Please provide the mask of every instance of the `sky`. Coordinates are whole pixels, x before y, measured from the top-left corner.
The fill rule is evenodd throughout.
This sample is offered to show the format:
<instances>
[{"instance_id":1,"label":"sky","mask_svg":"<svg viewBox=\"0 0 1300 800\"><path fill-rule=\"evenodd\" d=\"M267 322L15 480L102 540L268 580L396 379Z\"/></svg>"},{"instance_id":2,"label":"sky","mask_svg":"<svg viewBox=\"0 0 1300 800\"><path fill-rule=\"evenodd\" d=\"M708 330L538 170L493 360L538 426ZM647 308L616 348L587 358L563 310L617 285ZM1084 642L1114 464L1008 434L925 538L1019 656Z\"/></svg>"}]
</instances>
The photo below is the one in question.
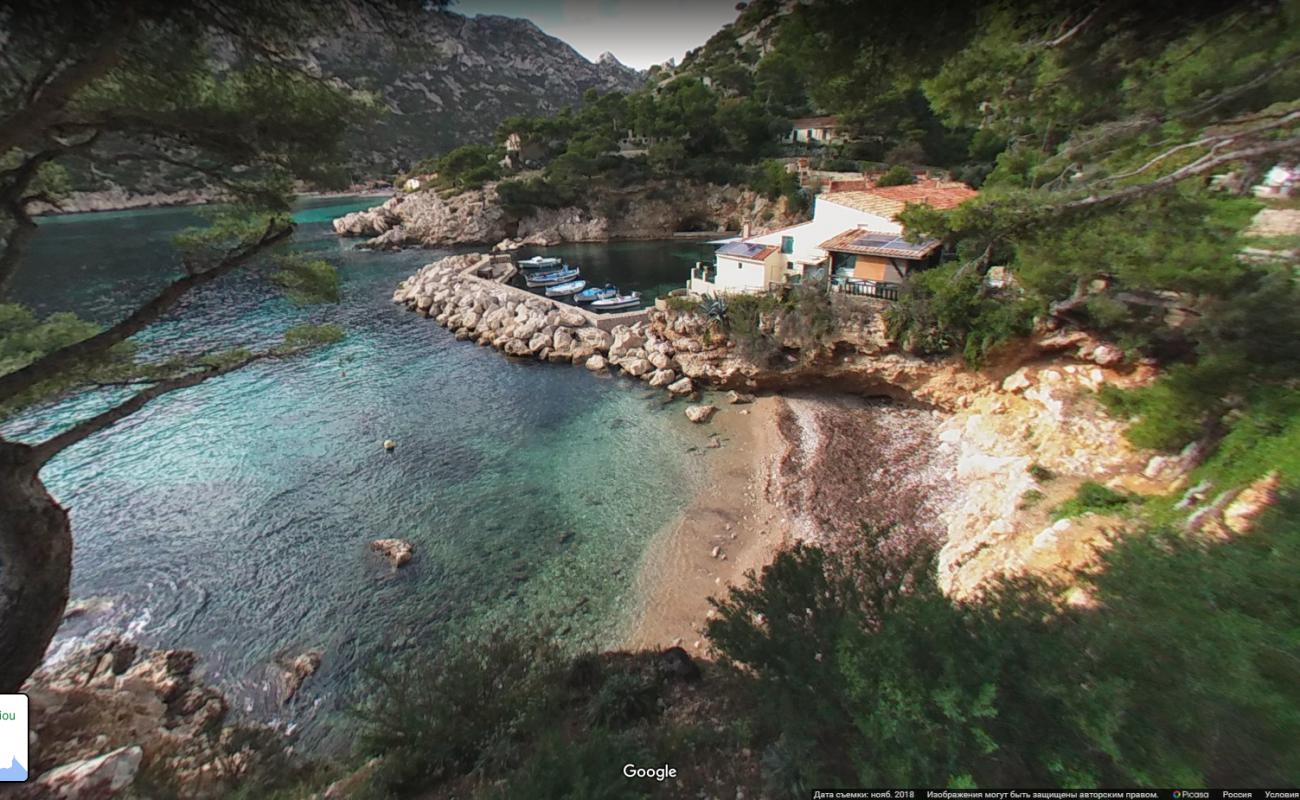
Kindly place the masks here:
<instances>
[{"instance_id":1,"label":"sky","mask_svg":"<svg viewBox=\"0 0 1300 800\"><path fill-rule=\"evenodd\" d=\"M720 28L736 19L735 0L533 0L458 0L450 10L466 15L491 14L528 18L544 31L566 42L588 59L594 60L605 51L611 52L623 63L641 70L672 58L679 61L686 51L701 45Z\"/></svg>"}]
</instances>

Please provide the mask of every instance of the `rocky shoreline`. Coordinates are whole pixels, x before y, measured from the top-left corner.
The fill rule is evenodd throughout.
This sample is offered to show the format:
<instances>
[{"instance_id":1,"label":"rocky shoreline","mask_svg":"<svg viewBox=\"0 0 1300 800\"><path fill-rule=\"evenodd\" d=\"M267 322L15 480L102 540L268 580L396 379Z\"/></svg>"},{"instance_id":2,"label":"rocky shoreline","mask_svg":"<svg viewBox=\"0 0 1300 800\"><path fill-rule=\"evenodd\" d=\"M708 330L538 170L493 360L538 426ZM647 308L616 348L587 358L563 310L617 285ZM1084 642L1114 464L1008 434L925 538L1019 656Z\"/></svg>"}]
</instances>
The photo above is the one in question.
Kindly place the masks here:
<instances>
[{"instance_id":1,"label":"rocky shoreline","mask_svg":"<svg viewBox=\"0 0 1300 800\"><path fill-rule=\"evenodd\" d=\"M678 360L678 354L702 351L700 342L683 336L672 341L650 324L642 312L604 317L506 285L494 271L491 256L476 253L452 256L428 265L400 284L392 299L454 332L456 339L493 347L510 356L582 366L596 373L615 369L677 396L694 396L697 388ZM618 324L619 319L636 319L630 324Z\"/></svg>"},{"instance_id":2,"label":"rocky shoreline","mask_svg":"<svg viewBox=\"0 0 1300 800\"><path fill-rule=\"evenodd\" d=\"M83 800L116 796L127 791L143 792L142 796L176 796L192 798L221 798L267 770L296 770L308 766L296 758L289 739L280 731L264 725L229 721L230 703L221 692L201 680L197 655L187 650L143 651L127 639L107 638L85 646L57 662L42 667L22 688L30 699L32 779L4 796L34 800L52 797ZM287 694L311 672L298 665L296 673L284 668Z\"/></svg>"},{"instance_id":3,"label":"rocky shoreline","mask_svg":"<svg viewBox=\"0 0 1300 800\"><path fill-rule=\"evenodd\" d=\"M784 226L801 220L789 211L784 199L772 200L749 189L709 184L660 183L618 189L594 190L585 207L536 208L521 214L503 207L494 184L446 197L431 189L397 196L374 208L345 215L334 221L334 231L340 235L368 239L360 246L375 249L396 249L409 246L492 245L502 251L529 245L549 246L565 242L586 242L665 239L680 231L738 231L747 225L756 231Z\"/></svg>"}]
</instances>

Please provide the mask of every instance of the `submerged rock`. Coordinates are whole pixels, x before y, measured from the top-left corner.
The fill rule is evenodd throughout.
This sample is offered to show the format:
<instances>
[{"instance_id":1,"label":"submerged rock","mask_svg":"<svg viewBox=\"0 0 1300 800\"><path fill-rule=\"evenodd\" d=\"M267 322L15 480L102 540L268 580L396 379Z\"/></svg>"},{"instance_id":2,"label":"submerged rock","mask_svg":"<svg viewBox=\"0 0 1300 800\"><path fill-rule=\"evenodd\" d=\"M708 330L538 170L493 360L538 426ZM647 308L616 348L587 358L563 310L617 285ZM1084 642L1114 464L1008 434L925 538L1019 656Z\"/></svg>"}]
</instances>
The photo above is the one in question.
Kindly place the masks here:
<instances>
[{"instance_id":1,"label":"submerged rock","mask_svg":"<svg viewBox=\"0 0 1300 800\"><path fill-rule=\"evenodd\" d=\"M370 545L371 549L379 553L389 560L393 567L401 567L410 561L413 556L413 545L405 540L393 538L372 541Z\"/></svg>"},{"instance_id":2,"label":"submerged rock","mask_svg":"<svg viewBox=\"0 0 1300 800\"><path fill-rule=\"evenodd\" d=\"M322 660L322 652L311 650L300 654L292 659L279 663L282 671L281 683L282 687L282 702L287 703L297 692L305 681L318 670Z\"/></svg>"},{"instance_id":3,"label":"submerged rock","mask_svg":"<svg viewBox=\"0 0 1300 800\"><path fill-rule=\"evenodd\" d=\"M728 393L727 397L730 404L746 404L754 402L754 395L745 393L738 392L733 390Z\"/></svg>"}]
</instances>

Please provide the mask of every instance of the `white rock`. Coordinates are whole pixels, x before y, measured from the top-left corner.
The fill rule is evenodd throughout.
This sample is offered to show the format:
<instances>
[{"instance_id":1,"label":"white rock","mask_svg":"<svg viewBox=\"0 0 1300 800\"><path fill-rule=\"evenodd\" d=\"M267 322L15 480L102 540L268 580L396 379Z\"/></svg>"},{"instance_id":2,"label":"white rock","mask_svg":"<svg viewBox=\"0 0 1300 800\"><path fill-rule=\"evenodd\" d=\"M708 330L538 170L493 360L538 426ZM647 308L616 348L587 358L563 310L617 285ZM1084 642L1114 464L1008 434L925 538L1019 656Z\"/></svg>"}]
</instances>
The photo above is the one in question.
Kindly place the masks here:
<instances>
[{"instance_id":1,"label":"white rock","mask_svg":"<svg viewBox=\"0 0 1300 800\"><path fill-rule=\"evenodd\" d=\"M667 386L667 388L670 393L677 395L686 395L690 394L694 391L694 387L693 383L689 377L684 377L679 380Z\"/></svg>"},{"instance_id":2,"label":"white rock","mask_svg":"<svg viewBox=\"0 0 1300 800\"><path fill-rule=\"evenodd\" d=\"M1007 377L1003 382L1001 387L1004 392L1020 392L1029 387L1031 383L1027 373L1027 369L1022 367Z\"/></svg>"},{"instance_id":3,"label":"white rock","mask_svg":"<svg viewBox=\"0 0 1300 800\"><path fill-rule=\"evenodd\" d=\"M635 377L640 377L651 371L652 367L651 363L647 360L643 358L626 358L620 362L622 369L627 373Z\"/></svg>"},{"instance_id":4,"label":"white rock","mask_svg":"<svg viewBox=\"0 0 1300 800\"><path fill-rule=\"evenodd\" d=\"M685 414L691 422L699 424L708 422L711 417L717 410L716 406L710 405L690 405L685 410Z\"/></svg>"},{"instance_id":5,"label":"white rock","mask_svg":"<svg viewBox=\"0 0 1300 800\"><path fill-rule=\"evenodd\" d=\"M649 378L649 385L653 387L660 387L669 385L676 379L676 375L674 371L670 369L662 369L654 371Z\"/></svg>"},{"instance_id":6,"label":"white rock","mask_svg":"<svg viewBox=\"0 0 1300 800\"><path fill-rule=\"evenodd\" d=\"M592 356L587 360L585 365L588 370L595 371L600 371L606 369L607 365L607 360L602 356L598 354Z\"/></svg>"},{"instance_id":7,"label":"white rock","mask_svg":"<svg viewBox=\"0 0 1300 800\"><path fill-rule=\"evenodd\" d=\"M1121 362L1124 357L1123 351L1113 345L1107 344L1099 344L1092 352L1089 359L1101 367L1112 366Z\"/></svg>"},{"instance_id":8,"label":"white rock","mask_svg":"<svg viewBox=\"0 0 1300 800\"><path fill-rule=\"evenodd\" d=\"M143 749L139 746L127 746L97 757L60 766L45 772L35 781L34 786L42 789L34 796L46 796L63 800L95 800L114 796L133 783L143 757Z\"/></svg>"}]
</instances>

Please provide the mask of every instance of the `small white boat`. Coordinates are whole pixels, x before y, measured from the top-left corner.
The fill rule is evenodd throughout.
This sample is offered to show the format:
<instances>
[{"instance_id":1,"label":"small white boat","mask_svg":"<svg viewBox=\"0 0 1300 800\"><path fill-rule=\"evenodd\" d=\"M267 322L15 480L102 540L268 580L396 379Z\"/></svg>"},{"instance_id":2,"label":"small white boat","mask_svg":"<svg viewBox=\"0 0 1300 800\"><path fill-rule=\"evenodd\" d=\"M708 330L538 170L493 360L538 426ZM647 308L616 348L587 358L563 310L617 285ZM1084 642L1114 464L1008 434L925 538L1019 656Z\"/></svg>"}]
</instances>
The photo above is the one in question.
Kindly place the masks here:
<instances>
[{"instance_id":1,"label":"small white boat","mask_svg":"<svg viewBox=\"0 0 1300 800\"><path fill-rule=\"evenodd\" d=\"M563 269L541 273L524 274L525 285L531 288L536 288L560 284L572 281L579 277L579 269L575 267L568 267Z\"/></svg>"},{"instance_id":2,"label":"small white boat","mask_svg":"<svg viewBox=\"0 0 1300 800\"><path fill-rule=\"evenodd\" d=\"M591 287L577 293L574 297L574 301L578 303L588 303L593 301L606 299L614 297L618 295L618 289L612 285L607 284L603 287Z\"/></svg>"},{"instance_id":3,"label":"small white boat","mask_svg":"<svg viewBox=\"0 0 1300 800\"><path fill-rule=\"evenodd\" d=\"M584 280L575 280L560 284L546 287L545 294L551 297L557 297L571 295L584 289L588 283Z\"/></svg>"},{"instance_id":4,"label":"small white boat","mask_svg":"<svg viewBox=\"0 0 1300 800\"><path fill-rule=\"evenodd\" d=\"M620 310L639 309L641 305L641 293L632 291L629 295L618 295L608 298L594 301L590 304L591 308L601 311L611 311Z\"/></svg>"},{"instance_id":5,"label":"small white boat","mask_svg":"<svg viewBox=\"0 0 1300 800\"><path fill-rule=\"evenodd\" d=\"M560 267L563 263L561 258L557 257L550 257L534 256L528 259L524 259L517 262L519 267L523 269L532 269L553 268Z\"/></svg>"}]
</instances>

